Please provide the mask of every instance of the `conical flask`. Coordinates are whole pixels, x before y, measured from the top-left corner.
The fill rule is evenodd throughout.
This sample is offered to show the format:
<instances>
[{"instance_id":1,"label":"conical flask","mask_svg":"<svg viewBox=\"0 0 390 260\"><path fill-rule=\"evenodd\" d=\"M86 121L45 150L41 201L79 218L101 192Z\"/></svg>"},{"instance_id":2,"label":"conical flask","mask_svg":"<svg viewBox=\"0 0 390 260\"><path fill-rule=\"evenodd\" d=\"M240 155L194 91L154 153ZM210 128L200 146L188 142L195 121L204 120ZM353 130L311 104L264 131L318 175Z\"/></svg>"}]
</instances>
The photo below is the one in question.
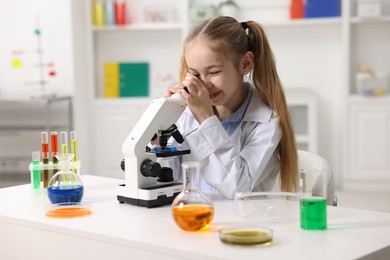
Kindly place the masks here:
<instances>
[{"instance_id":1,"label":"conical flask","mask_svg":"<svg viewBox=\"0 0 390 260\"><path fill-rule=\"evenodd\" d=\"M74 154L58 154L56 156L59 162L60 167L60 171L55 174L50 180L48 186L47 191L49 199L53 204L64 203L80 202L83 196L84 190L84 186L79 175L70 170L70 164Z\"/></svg>"},{"instance_id":2,"label":"conical flask","mask_svg":"<svg viewBox=\"0 0 390 260\"><path fill-rule=\"evenodd\" d=\"M172 213L175 223L182 229L186 231L199 231L207 229L212 221L214 214L214 208L210 199L202 191L200 187L200 162L186 162L182 164L183 187L182 191L175 199L172 204Z\"/></svg>"}]
</instances>

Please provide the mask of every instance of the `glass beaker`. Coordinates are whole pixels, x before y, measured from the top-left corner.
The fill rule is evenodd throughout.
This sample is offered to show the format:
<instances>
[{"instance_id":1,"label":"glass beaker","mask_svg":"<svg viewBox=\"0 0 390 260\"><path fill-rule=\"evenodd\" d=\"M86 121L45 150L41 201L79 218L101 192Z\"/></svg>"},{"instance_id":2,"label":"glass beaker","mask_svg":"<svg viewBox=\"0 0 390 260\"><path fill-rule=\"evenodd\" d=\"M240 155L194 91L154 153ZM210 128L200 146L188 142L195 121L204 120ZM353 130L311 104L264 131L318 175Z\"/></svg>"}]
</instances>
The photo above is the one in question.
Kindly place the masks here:
<instances>
[{"instance_id":1,"label":"glass beaker","mask_svg":"<svg viewBox=\"0 0 390 260\"><path fill-rule=\"evenodd\" d=\"M47 190L49 199L53 204L63 203L80 202L83 196L84 188L83 184L79 175L70 170L70 164L74 154L58 154L56 156L59 162L60 167L60 171L55 174L50 180Z\"/></svg>"},{"instance_id":2,"label":"glass beaker","mask_svg":"<svg viewBox=\"0 0 390 260\"><path fill-rule=\"evenodd\" d=\"M186 231L199 231L207 229L212 221L214 214L214 208L210 199L202 191L200 187L200 162L186 162L182 164L183 187L182 191L175 199L172 204L172 213L175 223L182 229Z\"/></svg>"},{"instance_id":3,"label":"glass beaker","mask_svg":"<svg viewBox=\"0 0 390 260\"><path fill-rule=\"evenodd\" d=\"M300 181L300 187L304 197L300 199L300 224L302 229L311 230L323 230L327 229L327 175L326 171L315 169L299 169Z\"/></svg>"}]
</instances>

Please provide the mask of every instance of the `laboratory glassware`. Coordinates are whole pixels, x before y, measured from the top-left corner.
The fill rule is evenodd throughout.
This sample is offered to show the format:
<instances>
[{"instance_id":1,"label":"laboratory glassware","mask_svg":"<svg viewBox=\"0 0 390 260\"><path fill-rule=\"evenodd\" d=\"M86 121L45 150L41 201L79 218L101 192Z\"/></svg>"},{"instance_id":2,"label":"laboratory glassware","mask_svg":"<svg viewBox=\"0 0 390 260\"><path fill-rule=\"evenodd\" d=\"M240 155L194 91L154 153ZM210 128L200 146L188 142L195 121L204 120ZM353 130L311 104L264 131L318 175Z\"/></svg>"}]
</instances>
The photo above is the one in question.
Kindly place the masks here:
<instances>
[{"instance_id":1,"label":"laboratory glassware","mask_svg":"<svg viewBox=\"0 0 390 260\"><path fill-rule=\"evenodd\" d=\"M259 244L266 245L271 245L273 238L273 233L272 229L260 225L256 222L253 223L247 222L241 223L226 226L219 230L219 236L221 241L228 244L253 245Z\"/></svg>"},{"instance_id":2,"label":"laboratory glassware","mask_svg":"<svg viewBox=\"0 0 390 260\"><path fill-rule=\"evenodd\" d=\"M42 132L41 134L41 138L42 156L42 160L43 164L49 164L49 148L48 133L46 132ZM45 169L42 174L43 182L43 186L44 188L48 187L48 183L50 179L50 174L49 170Z\"/></svg>"},{"instance_id":3,"label":"laboratory glassware","mask_svg":"<svg viewBox=\"0 0 390 260\"><path fill-rule=\"evenodd\" d=\"M175 222L180 228L186 231L197 231L206 230L211 223L214 215L214 207L208 196L201 190L200 183L200 162L184 162L182 165L183 187L181 192L174 200L171 206L172 210L172 214Z\"/></svg>"},{"instance_id":4,"label":"laboratory glassware","mask_svg":"<svg viewBox=\"0 0 390 260\"><path fill-rule=\"evenodd\" d=\"M306 169L299 169L300 181L300 188L304 197L300 199L300 224L302 229L311 230L323 230L327 229L327 175L326 171L315 169L306 168Z\"/></svg>"},{"instance_id":5,"label":"laboratory glassware","mask_svg":"<svg viewBox=\"0 0 390 260\"><path fill-rule=\"evenodd\" d=\"M47 191L50 201L54 204L60 203L64 203L81 202L84 192L84 186L79 175L70 170L70 165L74 155L72 154L58 154L57 157L59 161L60 171L58 172L50 179Z\"/></svg>"},{"instance_id":6,"label":"laboratory glassware","mask_svg":"<svg viewBox=\"0 0 390 260\"><path fill-rule=\"evenodd\" d=\"M294 192L285 192L269 191L267 192L236 192L234 198L235 208L238 215L246 220L266 222L279 222L295 220L299 220L300 199L303 197L302 193Z\"/></svg>"}]
</instances>

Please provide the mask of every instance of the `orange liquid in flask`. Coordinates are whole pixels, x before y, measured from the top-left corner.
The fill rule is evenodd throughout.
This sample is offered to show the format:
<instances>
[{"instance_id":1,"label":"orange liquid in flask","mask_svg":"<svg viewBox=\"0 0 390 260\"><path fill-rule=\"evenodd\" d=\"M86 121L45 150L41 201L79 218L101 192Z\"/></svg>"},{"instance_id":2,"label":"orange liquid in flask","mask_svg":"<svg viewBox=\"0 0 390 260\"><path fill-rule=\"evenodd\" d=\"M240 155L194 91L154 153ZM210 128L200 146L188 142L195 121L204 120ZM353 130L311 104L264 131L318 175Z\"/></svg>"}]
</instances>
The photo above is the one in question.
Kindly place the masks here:
<instances>
[{"instance_id":1,"label":"orange liquid in flask","mask_svg":"<svg viewBox=\"0 0 390 260\"><path fill-rule=\"evenodd\" d=\"M213 218L214 212L214 208L208 205L186 205L182 206L176 206L172 208L172 213L176 224L184 230L189 231L198 231L207 229L211 222Z\"/></svg>"}]
</instances>

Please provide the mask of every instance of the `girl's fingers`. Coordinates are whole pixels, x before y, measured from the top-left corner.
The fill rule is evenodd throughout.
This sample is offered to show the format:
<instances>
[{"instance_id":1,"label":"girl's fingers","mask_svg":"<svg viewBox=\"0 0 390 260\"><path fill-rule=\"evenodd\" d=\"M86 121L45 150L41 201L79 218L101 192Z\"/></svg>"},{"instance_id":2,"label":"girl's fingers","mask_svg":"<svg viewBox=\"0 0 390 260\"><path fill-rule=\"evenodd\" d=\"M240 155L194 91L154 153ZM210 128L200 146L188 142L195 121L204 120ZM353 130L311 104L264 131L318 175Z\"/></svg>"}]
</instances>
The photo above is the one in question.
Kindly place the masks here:
<instances>
[{"instance_id":1,"label":"girl's fingers","mask_svg":"<svg viewBox=\"0 0 390 260\"><path fill-rule=\"evenodd\" d=\"M181 86L177 85L173 86L168 87L168 88L164 93L162 97L165 98L167 98L171 96L176 93L179 93L181 89Z\"/></svg>"},{"instance_id":2,"label":"girl's fingers","mask_svg":"<svg viewBox=\"0 0 390 260\"><path fill-rule=\"evenodd\" d=\"M183 88L185 85L190 94L191 92L196 93L202 88L203 84L200 80L200 79L193 75L189 73L187 73L183 81L182 80L182 84Z\"/></svg>"},{"instance_id":3,"label":"girl's fingers","mask_svg":"<svg viewBox=\"0 0 390 260\"><path fill-rule=\"evenodd\" d=\"M183 88L180 92L180 94L186 99L188 99L190 96L189 92L188 92L184 89L189 89L187 87Z\"/></svg>"}]
</instances>

